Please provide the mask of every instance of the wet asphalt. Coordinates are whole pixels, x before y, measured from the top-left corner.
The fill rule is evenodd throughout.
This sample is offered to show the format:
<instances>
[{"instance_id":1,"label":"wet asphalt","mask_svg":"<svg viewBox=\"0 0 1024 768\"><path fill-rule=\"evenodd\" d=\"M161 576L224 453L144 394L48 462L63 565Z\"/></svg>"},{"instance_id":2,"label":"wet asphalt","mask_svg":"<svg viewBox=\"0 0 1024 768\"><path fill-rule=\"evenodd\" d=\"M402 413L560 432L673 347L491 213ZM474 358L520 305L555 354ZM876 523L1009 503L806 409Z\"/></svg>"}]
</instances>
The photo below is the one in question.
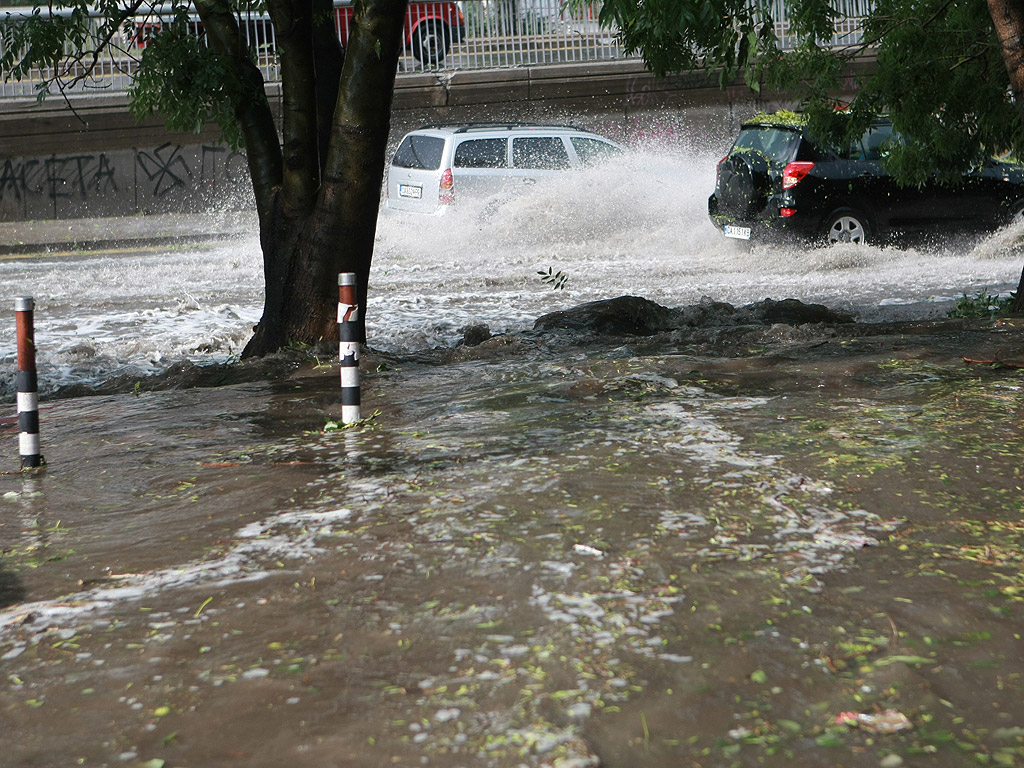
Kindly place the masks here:
<instances>
[{"instance_id":1,"label":"wet asphalt","mask_svg":"<svg viewBox=\"0 0 1024 768\"><path fill-rule=\"evenodd\" d=\"M256 223L254 213L249 211L194 214L166 214L56 220L14 221L0 221L0 257L15 257L55 255L109 249L129 249L232 238L249 235L255 231Z\"/></svg>"}]
</instances>

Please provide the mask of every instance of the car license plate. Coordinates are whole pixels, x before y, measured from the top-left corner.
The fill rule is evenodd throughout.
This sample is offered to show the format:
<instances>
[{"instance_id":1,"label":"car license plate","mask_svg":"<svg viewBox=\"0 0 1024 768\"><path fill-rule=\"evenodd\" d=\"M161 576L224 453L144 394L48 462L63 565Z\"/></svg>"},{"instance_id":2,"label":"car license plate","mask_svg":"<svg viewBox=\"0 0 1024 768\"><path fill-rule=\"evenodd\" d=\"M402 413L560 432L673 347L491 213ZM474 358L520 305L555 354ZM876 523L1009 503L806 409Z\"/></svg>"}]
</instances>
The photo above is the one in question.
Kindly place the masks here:
<instances>
[{"instance_id":1,"label":"car license plate","mask_svg":"<svg viewBox=\"0 0 1024 768\"><path fill-rule=\"evenodd\" d=\"M422 199L422 186L417 185L400 184L398 190L400 197L416 199Z\"/></svg>"},{"instance_id":2,"label":"car license plate","mask_svg":"<svg viewBox=\"0 0 1024 768\"><path fill-rule=\"evenodd\" d=\"M751 236L751 228L732 225L725 225L724 230L725 237L727 237L745 240L749 240Z\"/></svg>"}]
</instances>

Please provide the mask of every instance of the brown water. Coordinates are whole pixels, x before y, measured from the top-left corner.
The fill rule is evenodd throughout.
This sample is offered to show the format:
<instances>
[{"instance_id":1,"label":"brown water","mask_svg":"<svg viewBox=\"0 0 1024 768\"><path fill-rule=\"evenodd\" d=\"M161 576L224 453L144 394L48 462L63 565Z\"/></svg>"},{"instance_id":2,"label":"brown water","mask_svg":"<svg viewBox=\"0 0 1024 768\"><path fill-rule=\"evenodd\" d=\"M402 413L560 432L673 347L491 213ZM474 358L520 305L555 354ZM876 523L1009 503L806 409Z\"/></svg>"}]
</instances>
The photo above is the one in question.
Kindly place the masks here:
<instances>
[{"instance_id":1,"label":"brown water","mask_svg":"<svg viewBox=\"0 0 1024 768\"><path fill-rule=\"evenodd\" d=\"M667 766L918 766L1015 765L1024 762L1020 465L1024 404L1019 370L964 365L959 356L1006 357L1022 347L1018 326L980 324L944 331L922 325L868 338L776 328L749 330L709 346L681 333L623 346L576 345L528 335L432 360L368 356L364 361L364 414L380 413L359 430L323 431L339 409L337 371L305 364L261 381L52 401L42 412L45 473L19 476L12 454L0 484L0 766ZM840 713L890 710L905 714L910 728L890 735L833 723Z\"/></svg>"}]
</instances>

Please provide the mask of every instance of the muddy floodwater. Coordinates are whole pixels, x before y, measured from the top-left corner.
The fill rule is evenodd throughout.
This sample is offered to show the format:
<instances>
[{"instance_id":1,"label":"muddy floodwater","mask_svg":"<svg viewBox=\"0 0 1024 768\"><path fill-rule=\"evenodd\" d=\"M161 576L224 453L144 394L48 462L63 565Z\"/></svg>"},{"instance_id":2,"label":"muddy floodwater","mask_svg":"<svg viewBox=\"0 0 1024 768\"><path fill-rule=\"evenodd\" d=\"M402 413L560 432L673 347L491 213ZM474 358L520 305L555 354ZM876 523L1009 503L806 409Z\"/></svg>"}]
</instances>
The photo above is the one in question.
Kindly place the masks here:
<instances>
[{"instance_id":1,"label":"muddy floodwater","mask_svg":"<svg viewBox=\"0 0 1024 768\"><path fill-rule=\"evenodd\" d=\"M1024 450L1024 320L941 320L957 295L1012 289L1022 268L1010 232L954 248L746 249L720 240L699 209L708 187L707 157L654 156L635 196L614 204L598 183L621 184L622 170L581 185L540 189L538 197L415 225L384 217L371 284L370 344L362 360L364 423L341 430L338 371L324 350L301 350L257 364L231 362L260 313L256 240L158 251L25 258L0 262L0 302L27 293L36 296L45 472L19 474L14 430L0 482L0 767L418 766L466 767L1024 766L1024 599L1021 455ZM641 337L531 329L541 314L623 294L641 295L666 307L698 306L694 322ZM860 323L747 322L710 300L741 305L769 298L818 302L858 316ZM475 346L459 345L469 325L486 326L492 337ZM4 387L11 403L13 344L4 342ZM559 291L539 272L567 276Z\"/></svg>"}]
</instances>

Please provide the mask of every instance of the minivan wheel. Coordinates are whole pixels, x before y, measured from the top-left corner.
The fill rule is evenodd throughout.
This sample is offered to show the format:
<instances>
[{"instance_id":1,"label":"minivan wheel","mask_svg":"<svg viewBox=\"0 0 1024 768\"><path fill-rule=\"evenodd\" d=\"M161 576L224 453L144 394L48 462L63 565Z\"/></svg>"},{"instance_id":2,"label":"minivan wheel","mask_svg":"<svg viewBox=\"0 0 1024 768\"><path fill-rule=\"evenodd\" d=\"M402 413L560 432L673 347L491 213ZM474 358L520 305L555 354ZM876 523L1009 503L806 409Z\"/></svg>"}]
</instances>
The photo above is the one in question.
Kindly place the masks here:
<instances>
[{"instance_id":1,"label":"minivan wheel","mask_svg":"<svg viewBox=\"0 0 1024 768\"><path fill-rule=\"evenodd\" d=\"M825 237L827 246L837 243L848 243L867 244L871 237L871 230L866 218L858 212L848 209L841 209L832 214L828 219L825 230Z\"/></svg>"}]
</instances>

